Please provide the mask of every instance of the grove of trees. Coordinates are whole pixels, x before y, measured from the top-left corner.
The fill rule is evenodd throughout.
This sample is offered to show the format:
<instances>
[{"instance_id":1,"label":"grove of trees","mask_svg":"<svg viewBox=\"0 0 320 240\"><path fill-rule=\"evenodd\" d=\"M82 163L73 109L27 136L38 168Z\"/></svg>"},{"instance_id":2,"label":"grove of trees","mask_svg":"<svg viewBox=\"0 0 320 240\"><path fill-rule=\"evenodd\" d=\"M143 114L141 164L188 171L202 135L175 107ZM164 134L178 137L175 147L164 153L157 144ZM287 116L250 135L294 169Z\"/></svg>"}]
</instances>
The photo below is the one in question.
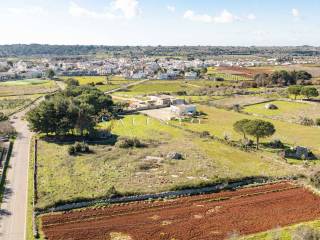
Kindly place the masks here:
<instances>
[{"instance_id":1,"label":"grove of trees","mask_svg":"<svg viewBox=\"0 0 320 240\"><path fill-rule=\"evenodd\" d=\"M27 119L32 130L36 132L48 134L52 133L59 136L70 134L79 134L82 136L86 134L94 134L96 124L101 121L101 113L108 114L108 116L114 116L116 107L113 102L111 97L106 95L101 91L91 86L87 85L85 86L70 86L63 91L47 98L46 100L42 102L35 108L30 111L27 115Z\"/></svg>"},{"instance_id":2,"label":"grove of trees","mask_svg":"<svg viewBox=\"0 0 320 240\"><path fill-rule=\"evenodd\" d=\"M275 85L280 86L286 86L295 85L300 82L305 82L311 79L312 75L309 73L305 71L294 71L290 72L283 70L279 71L276 71L270 74L265 73L261 73L257 74L254 78L255 82L258 87Z\"/></svg>"},{"instance_id":3,"label":"grove of trees","mask_svg":"<svg viewBox=\"0 0 320 240\"><path fill-rule=\"evenodd\" d=\"M304 96L309 99L312 97L316 97L319 96L319 92L318 91L315 87L307 86L293 85L295 86L290 86L288 89L288 93L292 95L294 95L295 99L300 95Z\"/></svg>"}]
</instances>

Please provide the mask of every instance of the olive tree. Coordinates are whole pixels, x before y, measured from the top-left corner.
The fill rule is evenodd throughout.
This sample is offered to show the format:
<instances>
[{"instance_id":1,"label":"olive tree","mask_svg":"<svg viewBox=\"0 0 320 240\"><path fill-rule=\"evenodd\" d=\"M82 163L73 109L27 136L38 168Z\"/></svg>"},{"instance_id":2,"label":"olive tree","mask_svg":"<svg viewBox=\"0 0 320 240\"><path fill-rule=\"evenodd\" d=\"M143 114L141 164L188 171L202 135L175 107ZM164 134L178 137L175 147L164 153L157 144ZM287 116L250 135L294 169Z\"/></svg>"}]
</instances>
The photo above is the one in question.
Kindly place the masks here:
<instances>
[{"instance_id":1,"label":"olive tree","mask_svg":"<svg viewBox=\"0 0 320 240\"><path fill-rule=\"evenodd\" d=\"M314 87L303 87L301 91L301 94L308 98L309 100L311 97L315 97L319 96L319 94L318 90Z\"/></svg>"},{"instance_id":2,"label":"olive tree","mask_svg":"<svg viewBox=\"0 0 320 240\"><path fill-rule=\"evenodd\" d=\"M295 86L290 86L288 89L288 93L295 96L293 97L296 99L298 95L302 94L301 93L302 87L298 85L293 85Z\"/></svg>"},{"instance_id":3,"label":"olive tree","mask_svg":"<svg viewBox=\"0 0 320 240\"><path fill-rule=\"evenodd\" d=\"M243 134L243 138L246 139L246 136L245 125L249 123L251 121L248 119L244 119L240 120L234 123L233 127L236 132L240 134Z\"/></svg>"}]
</instances>

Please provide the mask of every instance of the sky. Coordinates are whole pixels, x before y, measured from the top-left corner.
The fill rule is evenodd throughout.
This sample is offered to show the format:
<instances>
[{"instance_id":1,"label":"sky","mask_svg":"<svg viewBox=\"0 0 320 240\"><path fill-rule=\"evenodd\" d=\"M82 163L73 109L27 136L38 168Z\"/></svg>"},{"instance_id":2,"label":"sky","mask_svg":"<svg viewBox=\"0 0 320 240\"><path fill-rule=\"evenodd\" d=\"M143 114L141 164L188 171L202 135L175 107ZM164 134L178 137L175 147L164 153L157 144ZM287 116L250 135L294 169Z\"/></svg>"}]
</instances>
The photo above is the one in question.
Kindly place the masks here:
<instances>
[{"instance_id":1,"label":"sky","mask_svg":"<svg viewBox=\"0 0 320 240\"><path fill-rule=\"evenodd\" d=\"M0 0L0 44L33 43L49 44L122 45L195 45L228 46L288 46L307 45L320 46L320 0L314 0L9 0Z\"/></svg>"}]
</instances>

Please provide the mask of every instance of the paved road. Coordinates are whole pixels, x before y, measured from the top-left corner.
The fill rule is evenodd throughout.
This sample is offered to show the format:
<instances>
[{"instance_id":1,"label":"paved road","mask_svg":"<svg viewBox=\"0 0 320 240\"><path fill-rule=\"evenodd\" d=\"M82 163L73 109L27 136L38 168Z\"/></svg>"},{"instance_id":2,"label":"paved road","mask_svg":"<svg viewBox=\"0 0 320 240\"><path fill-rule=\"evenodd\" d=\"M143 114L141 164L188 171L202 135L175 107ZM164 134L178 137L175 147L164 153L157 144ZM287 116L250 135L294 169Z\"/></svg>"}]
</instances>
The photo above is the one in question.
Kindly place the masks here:
<instances>
[{"instance_id":1,"label":"paved road","mask_svg":"<svg viewBox=\"0 0 320 240\"><path fill-rule=\"evenodd\" d=\"M27 110L21 112L16 114L17 119L12 118L13 125L17 131L18 135L14 145L7 175L7 180L5 188L5 195L1 206L0 217L0 240L25 240L26 226L27 198L28 174L29 155L30 143L32 133L28 130L27 123L21 119Z\"/></svg>"}]
</instances>

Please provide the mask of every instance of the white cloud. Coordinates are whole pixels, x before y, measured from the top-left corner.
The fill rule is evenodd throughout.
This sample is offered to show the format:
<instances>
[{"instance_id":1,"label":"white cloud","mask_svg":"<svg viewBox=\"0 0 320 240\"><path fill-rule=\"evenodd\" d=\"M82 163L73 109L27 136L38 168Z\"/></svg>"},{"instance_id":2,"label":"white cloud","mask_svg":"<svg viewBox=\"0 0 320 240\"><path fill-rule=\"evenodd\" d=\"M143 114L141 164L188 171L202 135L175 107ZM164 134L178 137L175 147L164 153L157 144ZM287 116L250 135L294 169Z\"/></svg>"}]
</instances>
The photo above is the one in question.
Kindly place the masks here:
<instances>
[{"instance_id":1,"label":"white cloud","mask_svg":"<svg viewBox=\"0 0 320 240\"><path fill-rule=\"evenodd\" d=\"M292 12L293 17L298 18L300 17L300 11L298 9L294 8L293 7Z\"/></svg>"},{"instance_id":2,"label":"white cloud","mask_svg":"<svg viewBox=\"0 0 320 240\"><path fill-rule=\"evenodd\" d=\"M211 16L204 14L200 15L202 14L196 14L191 10L189 10L185 12L184 17L184 18L192 21L196 21L209 23L213 21L213 18Z\"/></svg>"},{"instance_id":3,"label":"white cloud","mask_svg":"<svg viewBox=\"0 0 320 240\"><path fill-rule=\"evenodd\" d=\"M70 2L69 8L69 12L71 16L78 17L87 17L99 19L104 18L112 19L116 17L114 14L111 14L107 12L101 13L89 10L80 6L76 3L74 2Z\"/></svg>"},{"instance_id":4,"label":"white cloud","mask_svg":"<svg viewBox=\"0 0 320 240\"><path fill-rule=\"evenodd\" d=\"M173 12L175 12L176 9L175 6L169 5L167 7L168 11Z\"/></svg>"},{"instance_id":5,"label":"white cloud","mask_svg":"<svg viewBox=\"0 0 320 240\"><path fill-rule=\"evenodd\" d=\"M99 12L90 10L80 6L76 3L74 2L70 2L69 8L69 12L71 16L78 17L88 17L98 19L111 19L120 18L131 19L137 16L141 13L141 11L139 7L139 2L136 0L113 0L110 5L105 11Z\"/></svg>"},{"instance_id":6,"label":"white cloud","mask_svg":"<svg viewBox=\"0 0 320 240\"><path fill-rule=\"evenodd\" d=\"M237 20L239 20L239 18L228 11L227 10L223 10L220 14L219 16L214 17L214 22L219 23L231 23Z\"/></svg>"},{"instance_id":7,"label":"white cloud","mask_svg":"<svg viewBox=\"0 0 320 240\"><path fill-rule=\"evenodd\" d=\"M113 10L120 10L124 16L125 18L129 19L137 16L141 13L141 9L139 7L139 2L136 0L114 0L111 4Z\"/></svg>"},{"instance_id":8,"label":"white cloud","mask_svg":"<svg viewBox=\"0 0 320 240\"><path fill-rule=\"evenodd\" d=\"M230 12L226 10L223 10L220 14L216 16L212 16L205 14L197 14L193 11L191 10L185 11L184 18L192 21L204 22L209 23L231 23L241 19Z\"/></svg>"},{"instance_id":9,"label":"white cloud","mask_svg":"<svg viewBox=\"0 0 320 240\"><path fill-rule=\"evenodd\" d=\"M7 8L5 13L9 14L10 15L36 15L40 16L38 15L44 16L42 15L46 15L49 13L46 10L41 7L35 6L29 6L31 7L21 8Z\"/></svg>"},{"instance_id":10,"label":"white cloud","mask_svg":"<svg viewBox=\"0 0 320 240\"><path fill-rule=\"evenodd\" d=\"M247 15L247 19L250 20L255 20L256 18L256 16L255 15L251 13L252 14Z\"/></svg>"}]
</instances>

